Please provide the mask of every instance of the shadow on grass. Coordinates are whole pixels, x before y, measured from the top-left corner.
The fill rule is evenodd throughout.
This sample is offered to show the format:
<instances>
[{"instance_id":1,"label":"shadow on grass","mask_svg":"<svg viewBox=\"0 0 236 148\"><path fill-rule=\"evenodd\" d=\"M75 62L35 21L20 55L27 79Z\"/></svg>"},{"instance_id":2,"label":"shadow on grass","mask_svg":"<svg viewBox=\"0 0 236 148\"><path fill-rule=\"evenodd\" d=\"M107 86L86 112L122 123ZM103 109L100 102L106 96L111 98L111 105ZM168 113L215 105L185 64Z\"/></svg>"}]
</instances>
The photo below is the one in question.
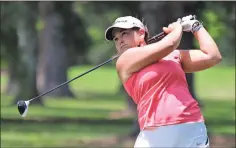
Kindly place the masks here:
<instances>
[{"instance_id":1,"label":"shadow on grass","mask_svg":"<svg viewBox=\"0 0 236 148\"><path fill-rule=\"evenodd\" d=\"M82 124L99 125L107 124L116 125L131 125L133 121L131 120L133 119L114 119L110 120L106 119L96 119L82 118L78 119L62 118L33 118L25 120L17 119L13 119L7 118L9 119L3 119L1 120L1 124L5 124L12 123L20 124L31 123L29 124L40 123L54 124L63 123L75 123Z\"/></svg>"},{"instance_id":2,"label":"shadow on grass","mask_svg":"<svg viewBox=\"0 0 236 148\"><path fill-rule=\"evenodd\" d=\"M87 140L99 137L103 137L111 135L119 134L123 134L127 132L130 126L131 125L119 125L119 126L111 124L105 124L101 125L97 124L93 125L89 124L75 123L49 123L43 122L39 123L35 122L15 123L11 123L7 123L1 124L1 133L2 137L1 146L16 147L54 147L60 146L61 147L66 147L71 146L78 147ZM75 141L78 142L74 145L67 141Z\"/></svg>"},{"instance_id":3,"label":"shadow on grass","mask_svg":"<svg viewBox=\"0 0 236 148\"><path fill-rule=\"evenodd\" d=\"M56 123L42 122L38 122L32 121L34 122L29 121L31 122L24 122L22 125L21 123L19 124L15 122L10 122L1 124L1 132L8 132L6 131L12 132L16 132L16 131L21 133L24 132L24 133L31 132L37 133L38 132L42 133L44 132L48 132L48 133L52 132L63 133L63 131L69 133L83 132L96 133L104 133L107 131L111 132L116 131L122 130L119 128L131 126L130 125L130 124L125 125L121 125L116 123L113 124L109 123L98 124L92 125L94 124L79 123L61 122L63 123L58 122L55 124Z\"/></svg>"},{"instance_id":4,"label":"shadow on grass","mask_svg":"<svg viewBox=\"0 0 236 148\"><path fill-rule=\"evenodd\" d=\"M219 120L221 119L217 120L212 118L211 120L211 118L207 118L206 125L213 125L218 126L222 125L227 126L233 126L231 125L235 126L235 120L228 120L230 119Z\"/></svg>"},{"instance_id":5,"label":"shadow on grass","mask_svg":"<svg viewBox=\"0 0 236 148\"><path fill-rule=\"evenodd\" d=\"M131 118L126 119L110 120L108 115L113 111L119 110L122 100L116 100L118 99L111 100L111 96L114 97L114 95L109 95L99 94L107 97L100 97L103 99L97 99L96 101L95 97L90 97L95 94L91 93L89 98L88 96L79 103L75 104L76 101L67 101L65 100L57 101L57 99L51 100L47 102L47 106L43 107L31 106L28 114L26 120L19 117L18 113L16 108L9 108L5 106L1 106L3 111L1 111L2 117L1 122L6 124L9 123L14 123L18 124L23 123L50 123L48 124L55 123L80 123L92 125L96 125L96 124L100 125L104 124L119 125L129 125L133 123ZM214 126L215 127L225 127L231 130L235 125L235 105L232 100L223 100L205 99L201 101L205 104L204 105L203 113L206 120L206 124L210 127ZM115 105L119 104L119 106Z\"/></svg>"},{"instance_id":6,"label":"shadow on grass","mask_svg":"<svg viewBox=\"0 0 236 148\"><path fill-rule=\"evenodd\" d=\"M60 106L60 107L55 106L51 107L30 106L28 113L26 118L21 118L16 108L11 107L11 108L2 107L1 116L2 114L1 122L14 122L19 123L32 122L36 122L57 123L79 123L98 124L102 124L106 123L115 124L127 124L131 122L132 122L132 118L123 119L115 120L110 119L109 114L115 110L111 108L105 108L106 106L99 108L95 108L97 107L101 107L98 105L93 108L87 108L87 106L83 106L80 108L76 108L74 107L72 108Z\"/></svg>"}]
</instances>

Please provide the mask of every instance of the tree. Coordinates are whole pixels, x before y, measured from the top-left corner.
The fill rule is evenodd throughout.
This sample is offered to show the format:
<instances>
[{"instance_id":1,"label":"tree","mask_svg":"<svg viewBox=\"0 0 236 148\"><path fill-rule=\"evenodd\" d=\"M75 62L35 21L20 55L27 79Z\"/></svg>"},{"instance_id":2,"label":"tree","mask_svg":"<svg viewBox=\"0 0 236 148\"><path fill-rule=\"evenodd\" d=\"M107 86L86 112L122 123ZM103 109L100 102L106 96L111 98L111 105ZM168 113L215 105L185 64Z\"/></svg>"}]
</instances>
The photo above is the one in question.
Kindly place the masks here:
<instances>
[{"instance_id":1,"label":"tree","mask_svg":"<svg viewBox=\"0 0 236 148\"><path fill-rule=\"evenodd\" d=\"M67 47L65 44L64 40L63 27L65 23L62 17L56 10L56 2L46 1L39 2L39 9L42 26L39 36L40 40L40 52L39 56L38 75L38 82L37 80L39 92L41 93L45 92L66 81L67 81L67 72L68 64ZM74 97L74 96L69 88L69 85L64 85L66 86L61 87L49 94L51 96L63 96Z\"/></svg>"},{"instance_id":2,"label":"tree","mask_svg":"<svg viewBox=\"0 0 236 148\"><path fill-rule=\"evenodd\" d=\"M55 11L59 13L61 16L63 20L63 29L62 27L63 40L65 44L68 58L68 64L69 66L74 65L85 63L87 62L86 58L84 58L88 50L86 50L90 47L91 43L91 40L87 33L87 27L79 12L77 14L75 10L76 7L75 2L70 1L64 2L57 1L55 5Z\"/></svg>"},{"instance_id":3,"label":"tree","mask_svg":"<svg viewBox=\"0 0 236 148\"><path fill-rule=\"evenodd\" d=\"M38 41L36 28L37 10L37 3L33 2L17 2L17 12L19 16L17 20L16 30L18 38L18 47L20 55L19 56L19 61L17 65L18 71L18 73L17 78L20 86L16 96L16 100L24 100L29 99L37 95L38 95L37 89L36 86L36 75L37 57ZM42 104L42 99L38 99L31 103L38 104Z\"/></svg>"}]
</instances>

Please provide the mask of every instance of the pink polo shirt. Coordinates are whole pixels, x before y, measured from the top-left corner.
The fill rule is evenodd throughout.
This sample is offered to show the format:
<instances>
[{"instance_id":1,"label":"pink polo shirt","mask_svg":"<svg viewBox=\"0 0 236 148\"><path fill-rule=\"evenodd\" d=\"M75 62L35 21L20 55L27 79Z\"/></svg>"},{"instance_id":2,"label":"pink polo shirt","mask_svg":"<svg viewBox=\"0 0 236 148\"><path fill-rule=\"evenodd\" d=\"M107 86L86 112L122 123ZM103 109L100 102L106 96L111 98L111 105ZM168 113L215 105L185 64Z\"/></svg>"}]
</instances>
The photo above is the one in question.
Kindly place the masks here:
<instances>
[{"instance_id":1,"label":"pink polo shirt","mask_svg":"<svg viewBox=\"0 0 236 148\"><path fill-rule=\"evenodd\" d=\"M185 76L185 74L181 66L180 59L180 52L177 50L175 50L167 56L161 60L148 66L137 72L132 75L124 84L124 86L127 92L132 98L137 105L138 115L138 119L141 130L147 127L155 127L175 124L191 122L199 122L204 120L197 102L191 95L188 89L188 85Z\"/></svg>"}]
</instances>

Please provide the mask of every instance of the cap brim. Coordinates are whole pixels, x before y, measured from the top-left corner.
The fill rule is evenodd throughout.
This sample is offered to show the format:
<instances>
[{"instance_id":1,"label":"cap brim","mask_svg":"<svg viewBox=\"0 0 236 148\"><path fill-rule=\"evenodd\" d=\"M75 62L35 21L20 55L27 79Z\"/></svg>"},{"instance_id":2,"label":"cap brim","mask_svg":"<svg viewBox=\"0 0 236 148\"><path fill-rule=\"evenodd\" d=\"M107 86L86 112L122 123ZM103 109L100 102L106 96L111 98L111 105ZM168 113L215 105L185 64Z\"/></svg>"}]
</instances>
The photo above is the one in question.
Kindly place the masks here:
<instances>
[{"instance_id":1,"label":"cap brim","mask_svg":"<svg viewBox=\"0 0 236 148\"><path fill-rule=\"evenodd\" d=\"M127 29L133 28L135 26L130 26L126 24L125 25L119 24L121 25L115 25L111 26L108 28L107 29L105 32L105 36L106 40L110 41L113 40L112 32L114 28L118 28Z\"/></svg>"}]
</instances>

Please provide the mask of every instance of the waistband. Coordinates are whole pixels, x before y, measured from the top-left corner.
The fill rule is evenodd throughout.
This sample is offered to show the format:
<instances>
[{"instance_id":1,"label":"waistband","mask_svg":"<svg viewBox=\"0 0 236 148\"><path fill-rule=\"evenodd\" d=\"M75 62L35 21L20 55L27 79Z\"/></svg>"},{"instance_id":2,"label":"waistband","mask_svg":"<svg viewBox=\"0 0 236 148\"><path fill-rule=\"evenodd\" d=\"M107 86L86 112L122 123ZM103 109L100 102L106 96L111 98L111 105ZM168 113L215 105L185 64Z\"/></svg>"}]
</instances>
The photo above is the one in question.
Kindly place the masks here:
<instances>
[{"instance_id":1,"label":"waistband","mask_svg":"<svg viewBox=\"0 0 236 148\"><path fill-rule=\"evenodd\" d=\"M197 122L190 122L175 124L170 125L158 126L149 126L144 128L143 130L146 131L153 131L161 127L175 126L187 124L201 123L204 123L204 121L201 121Z\"/></svg>"}]
</instances>

